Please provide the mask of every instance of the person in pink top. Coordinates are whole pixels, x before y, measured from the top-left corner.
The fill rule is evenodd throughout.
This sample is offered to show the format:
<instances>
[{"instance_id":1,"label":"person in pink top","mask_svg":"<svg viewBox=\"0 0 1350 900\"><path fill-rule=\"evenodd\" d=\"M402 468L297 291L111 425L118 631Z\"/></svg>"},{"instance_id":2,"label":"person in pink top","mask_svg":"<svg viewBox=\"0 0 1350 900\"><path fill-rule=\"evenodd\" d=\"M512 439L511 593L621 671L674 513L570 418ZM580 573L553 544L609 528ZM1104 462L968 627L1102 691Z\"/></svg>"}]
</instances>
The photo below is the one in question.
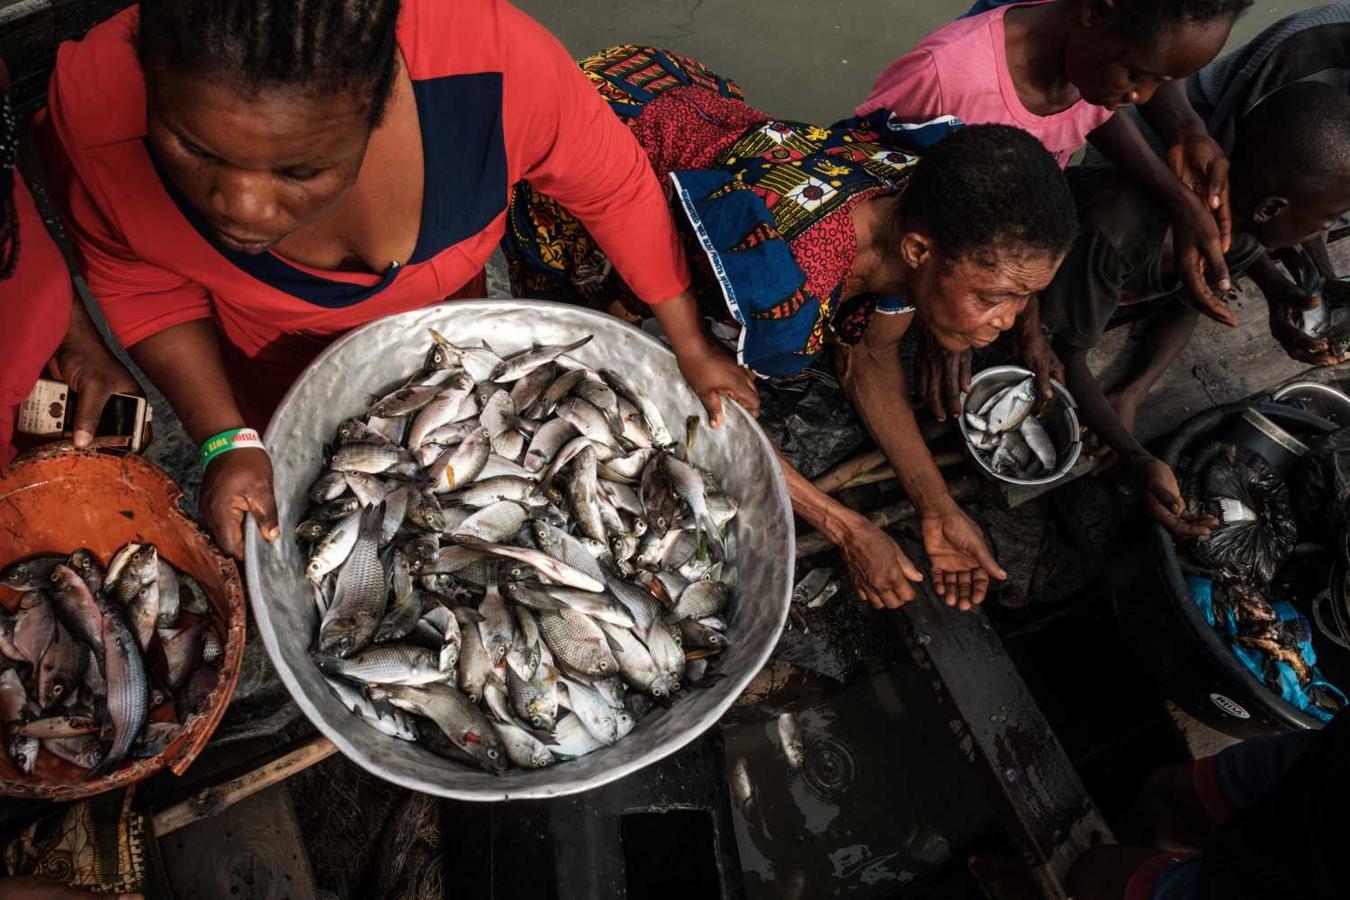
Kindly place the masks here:
<instances>
[{"instance_id":1,"label":"person in pink top","mask_svg":"<svg viewBox=\"0 0 1350 900\"><path fill-rule=\"evenodd\" d=\"M1215 57L1225 44L1235 20L1252 0L1046 0L1000 6L940 27L885 70L856 112L863 117L885 109L899 122L922 121L949 114L968 124L998 123L1020 127L1034 134L1065 167L1086 140L1168 203L1176 224L1178 271L1197 304L1212 317L1231 326L1237 322L1221 297L1232 288L1223 259L1232 232L1227 197L1227 159L1190 106L1181 82ZM1020 319L1016 333L1022 361L1037 372L1043 391L1060 367L1041 332L1038 310L1033 304ZM968 385L969 360L951 359L928 367L929 401L939 418L959 413L958 391ZM1131 120L1114 112L1137 104L1169 150L1164 163Z\"/></svg>"}]
</instances>

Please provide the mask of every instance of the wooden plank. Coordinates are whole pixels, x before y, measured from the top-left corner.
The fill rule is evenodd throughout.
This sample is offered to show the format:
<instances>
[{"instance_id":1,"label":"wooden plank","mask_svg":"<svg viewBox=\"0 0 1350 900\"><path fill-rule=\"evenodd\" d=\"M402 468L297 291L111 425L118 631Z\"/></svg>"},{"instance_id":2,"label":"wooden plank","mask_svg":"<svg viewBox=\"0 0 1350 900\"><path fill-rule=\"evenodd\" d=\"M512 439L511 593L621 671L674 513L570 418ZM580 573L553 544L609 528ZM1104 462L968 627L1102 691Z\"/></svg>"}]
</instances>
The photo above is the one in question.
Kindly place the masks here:
<instances>
[{"instance_id":1,"label":"wooden plank","mask_svg":"<svg viewBox=\"0 0 1350 900\"><path fill-rule=\"evenodd\" d=\"M1017 842L1044 895L1053 898L1066 898L1065 879L1072 863L1084 849L1113 839L1108 827L984 613L979 609L963 613L945 606L925 586L918 599L903 607L911 649L917 662L935 673L935 688L948 699L960 717L958 740L970 746L997 784L1005 802L1004 823L1011 837Z\"/></svg>"},{"instance_id":2,"label":"wooden plank","mask_svg":"<svg viewBox=\"0 0 1350 900\"><path fill-rule=\"evenodd\" d=\"M313 875L288 788L283 784L276 784L233 805L228 811L208 820L198 821L159 840L160 853L171 896L184 900L211 900L215 898L235 898L239 900L308 900L317 896Z\"/></svg>"},{"instance_id":3,"label":"wooden plank","mask_svg":"<svg viewBox=\"0 0 1350 900\"><path fill-rule=\"evenodd\" d=\"M813 485L823 492L832 494L854 478L885 464L887 460L883 452L879 450L873 450L861 454L839 464L816 480Z\"/></svg>"},{"instance_id":4,"label":"wooden plank","mask_svg":"<svg viewBox=\"0 0 1350 900\"><path fill-rule=\"evenodd\" d=\"M166 808L154 814L153 824L156 835L162 837L185 826L214 816L235 804L321 761L336 752L336 747L326 737L318 736L300 747L234 779L199 791L187 800Z\"/></svg>"}]
</instances>

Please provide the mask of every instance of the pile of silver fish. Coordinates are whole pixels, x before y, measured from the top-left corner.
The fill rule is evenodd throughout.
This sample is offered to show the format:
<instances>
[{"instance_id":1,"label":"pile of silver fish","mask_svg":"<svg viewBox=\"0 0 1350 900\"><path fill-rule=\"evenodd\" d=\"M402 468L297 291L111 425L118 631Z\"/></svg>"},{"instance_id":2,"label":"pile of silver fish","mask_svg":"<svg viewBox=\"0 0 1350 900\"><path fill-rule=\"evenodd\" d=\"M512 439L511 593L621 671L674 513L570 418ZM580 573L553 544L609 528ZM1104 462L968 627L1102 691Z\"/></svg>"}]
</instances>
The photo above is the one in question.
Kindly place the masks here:
<instances>
[{"instance_id":1,"label":"pile of silver fish","mask_svg":"<svg viewBox=\"0 0 1350 900\"><path fill-rule=\"evenodd\" d=\"M1006 477L1027 479L1040 477L1053 471L1059 463L1055 445L1040 417L1045 405L1037 395L1034 376L1024 380L994 393L976 408L966 407L965 419L972 448L995 472Z\"/></svg>"},{"instance_id":2,"label":"pile of silver fish","mask_svg":"<svg viewBox=\"0 0 1350 900\"><path fill-rule=\"evenodd\" d=\"M510 767L535 768L578 757L623 738L655 704L670 705L684 685L704 684L715 656L724 650L731 597L727 527L738 509L711 476L686 461L699 419L691 418L685 443L677 447L655 406L612 371L592 369L567 356L590 338L565 346L540 346L502 357L487 346L460 348L434 331L427 362L407 383L374 402L367 416L342 422L322 473L310 488L308 517L297 528L320 616L314 660L343 704L382 732L498 774Z\"/></svg>"},{"instance_id":3,"label":"pile of silver fish","mask_svg":"<svg viewBox=\"0 0 1350 900\"><path fill-rule=\"evenodd\" d=\"M0 710L10 762L26 774L43 774L41 751L89 771L85 777L106 775L128 758L151 758L164 750L194 713L201 712L217 682L224 648L212 608L200 583L163 560L153 545L130 543L114 554L106 570L90 550L78 549L68 556L45 555L18 562L0 571L0 585L21 593L16 611L0 610Z\"/></svg>"}]
</instances>

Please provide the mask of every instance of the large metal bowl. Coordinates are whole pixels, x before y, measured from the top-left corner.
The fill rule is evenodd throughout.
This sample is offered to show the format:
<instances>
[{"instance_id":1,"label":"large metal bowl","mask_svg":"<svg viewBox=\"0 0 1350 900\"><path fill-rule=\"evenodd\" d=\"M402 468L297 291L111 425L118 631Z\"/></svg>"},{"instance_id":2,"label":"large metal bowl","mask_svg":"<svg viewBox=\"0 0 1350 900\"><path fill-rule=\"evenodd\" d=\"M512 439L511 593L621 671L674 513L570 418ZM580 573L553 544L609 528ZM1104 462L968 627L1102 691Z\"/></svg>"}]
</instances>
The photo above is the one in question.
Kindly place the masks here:
<instances>
[{"instance_id":1,"label":"large metal bowl","mask_svg":"<svg viewBox=\"0 0 1350 900\"><path fill-rule=\"evenodd\" d=\"M457 799L486 801L551 797L586 791L636 771L676 751L717 722L767 660L783 628L789 604L794 537L790 503L774 450L752 417L731 403L725 424L717 433L703 427L694 449L694 461L715 474L740 504L736 536L736 601L728 632L732 645L717 665L723 677L709 687L689 690L673 707L650 714L623 740L579 759L538 770L512 770L501 777L475 770L376 731L341 705L308 654L317 626L317 610L303 572L305 561L292 533L306 505L306 489L321 469L323 446L343 418L364 413L373 398L403 380L424 361L432 327L460 345L485 341L502 354L541 344L568 343L590 333L595 338L573 355L584 363L612 368L654 401L678 438L685 418L702 410L681 376L671 353L659 342L614 317L572 306L536 301L460 301L388 317L350 333L328 348L295 382L275 414L264 438L271 452L282 537L274 545L262 540L252 519L246 529L247 585L259 632L283 682L307 717L349 758L372 773L406 788Z\"/></svg>"}]
</instances>

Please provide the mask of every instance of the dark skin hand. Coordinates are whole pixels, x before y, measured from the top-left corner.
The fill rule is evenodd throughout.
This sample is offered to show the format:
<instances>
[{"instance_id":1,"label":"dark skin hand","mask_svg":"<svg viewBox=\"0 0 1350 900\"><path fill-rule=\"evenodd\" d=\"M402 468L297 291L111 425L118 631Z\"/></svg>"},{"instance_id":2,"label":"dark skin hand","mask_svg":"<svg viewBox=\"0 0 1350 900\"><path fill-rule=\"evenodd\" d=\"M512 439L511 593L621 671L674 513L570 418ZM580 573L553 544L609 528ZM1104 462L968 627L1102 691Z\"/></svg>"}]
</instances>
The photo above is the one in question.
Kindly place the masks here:
<instances>
[{"instance_id":1,"label":"dark skin hand","mask_svg":"<svg viewBox=\"0 0 1350 900\"><path fill-rule=\"evenodd\" d=\"M1143 495L1146 508L1152 517L1179 538L1206 537L1218 521L1211 516L1198 517L1188 514L1181 491L1171 467L1148 452L1123 424L1087 364L1087 351L1058 341L1055 349L1065 362L1066 386L1077 403L1080 420L1106 444L1133 473Z\"/></svg>"},{"instance_id":2,"label":"dark skin hand","mask_svg":"<svg viewBox=\"0 0 1350 900\"><path fill-rule=\"evenodd\" d=\"M819 490L780 455L780 459L794 512L837 546L848 569L851 581L860 598L877 609L897 609L916 597L914 585L923 580L922 573L887 533L863 516Z\"/></svg>"},{"instance_id":3,"label":"dark skin hand","mask_svg":"<svg viewBox=\"0 0 1350 900\"><path fill-rule=\"evenodd\" d=\"M754 417L759 415L759 399L753 373L738 364L733 356L707 336L693 295L687 291L665 302L652 305L652 309L670 340L683 376L707 409L711 428L720 428L724 418L722 397L729 397L739 403Z\"/></svg>"},{"instance_id":4,"label":"dark skin hand","mask_svg":"<svg viewBox=\"0 0 1350 900\"><path fill-rule=\"evenodd\" d=\"M1302 313L1319 305L1322 298L1309 295L1288 279L1268 255L1257 261L1248 273L1261 290L1268 303L1271 334L1291 358L1310 365L1329 366L1337 364L1342 360L1330 352L1328 341L1308 335L1300 326Z\"/></svg>"},{"instance_id":5,"label":"dark skin hand","mask_svg":"<svg viewBox=\"0 0 1350 900\"><path fill-rule=\"evenodd\" d=\"M844 390L866 427L897 471L904 490L920 511L925 549L929 560L934 591L949 605L968 610L985 598L991 577L1001 580L1007 577L988 548L980 528L951 497L927 447L907 401L908 389L896 347L909 325L909 317L875 317L860 343L843 350L838 365Z\"/></svg>"},{"instance_id":6,"label":"dark skin hand","mask_svg":"<svg viewBox=\"0 0 1350 900\"><path fill-rule=\"evenodd\" d=\"M216 434L245 424L236 404L221 361L215 325L203 319L169 328L135 345L130 353L155 384L160 385L193 441L198 444ZM222 551L239 560L243 557L243 524L245 515L253 515L265 540L276 540L279 535L270 461L264 450L242 449L226 453L213 460L205 472L200 501L201 513Z\"/></svg>"},{"instance_id":7,"label":"dark skin hand","mask_svg":"<svg viewBox=\"0 0 1350 900\"><path fill-rule=\"evenodd\" d=\"M49 363L49 370L53 377L68 384L78 396L73 426L73 443L78 448L85 448L91 444L105 404L113 393L140 394L140 388L127 370L109 350L78 299L72 307L70 324L66 336Z\"/></svg>"},{"instance_id":8,"label":"dark skin hand","mask_svg":"<svg viewBox=\"0 0 1350 900\"><path fill-rule=\"evenodd\" d=\"M1178 273L1198 309L1223 324L1236 325L1236 318L1223 302L1222 295L1233 288L1223 255L1231 246L1233 222L1229 184L1229 159L1190 104L1183 81L1173 81L1161 87L1150 102L1141 107L1141 112L1167 145L1167 167L1174 179L1185 190L1171 201L1174 212L1174 231L1184 238L1174 244L1175 265Z\"/></svg>"},{"instance_id":9,"label":"dark skin hand","mask_svg":"<svg viewBox=\"0 0 1350 900\"><path fill-rule=\"evenodd\" d=\"M1119 166L1134 175L1171 208L1173 219L1175 269L1195 308L1225 325L1236 326L1236 317L1225 304L1223 295L1233 287L1223 255L1230 247L1232 230L1227 157L1192 109L1180 79L1159 86L1150 100L1139 109L1169 148L1166 164L1156 155L1135 124L1127 116L1117 116L1093 132L1089 139L1099 150Z\"/></svg>"},{"instance_id":10,"label":"dark skin hand","mask_svg":"<svg viewBox=\"0 0 1350 900\"><path fill-rule=\"evenodd\" d=\"M970 350L949 352L936 343L925 330L921 348L916 361L916 393L922 405L926 406L937 421L946 421L949 416L960 416L962 412L960 395L969 390L972 376L973 354Z\"/></svg>"},{"instance_id":11,"label":"dark skin hand","mask_svg":"<svg viewBox=\"0 0 1350 900\"><path fill-rule=\"evenodd\" d=\"M960 397L970 389L973 364L973 351L967 350L952 353L944 350L925 332L924 342L916 362L916 392L921 402L938 421L946 421L948 416L959 417L963 412ZM1040 324L1038 300L1032 299L1017 320L1013 330L1015 360L1034 373L1038 390L1045 399L1053 399L1054 392L1051 380L1063 381L1063 366L1044 334Z\"/></svg>"},{"instance_id":12,"label":"dark skin hand","mask_svg":"<svg viewBox=\"0 0 1350 900\"><path fill-rule=\"evenodd\" d=\"M1008 577L989 550L981 528L948 496L950 504L934 515L925 515L920 520L924 544L930 563L934 589L946 605L968 611L985 600L992 576L1001 581Z\"/></svg>"}]
</instances>

